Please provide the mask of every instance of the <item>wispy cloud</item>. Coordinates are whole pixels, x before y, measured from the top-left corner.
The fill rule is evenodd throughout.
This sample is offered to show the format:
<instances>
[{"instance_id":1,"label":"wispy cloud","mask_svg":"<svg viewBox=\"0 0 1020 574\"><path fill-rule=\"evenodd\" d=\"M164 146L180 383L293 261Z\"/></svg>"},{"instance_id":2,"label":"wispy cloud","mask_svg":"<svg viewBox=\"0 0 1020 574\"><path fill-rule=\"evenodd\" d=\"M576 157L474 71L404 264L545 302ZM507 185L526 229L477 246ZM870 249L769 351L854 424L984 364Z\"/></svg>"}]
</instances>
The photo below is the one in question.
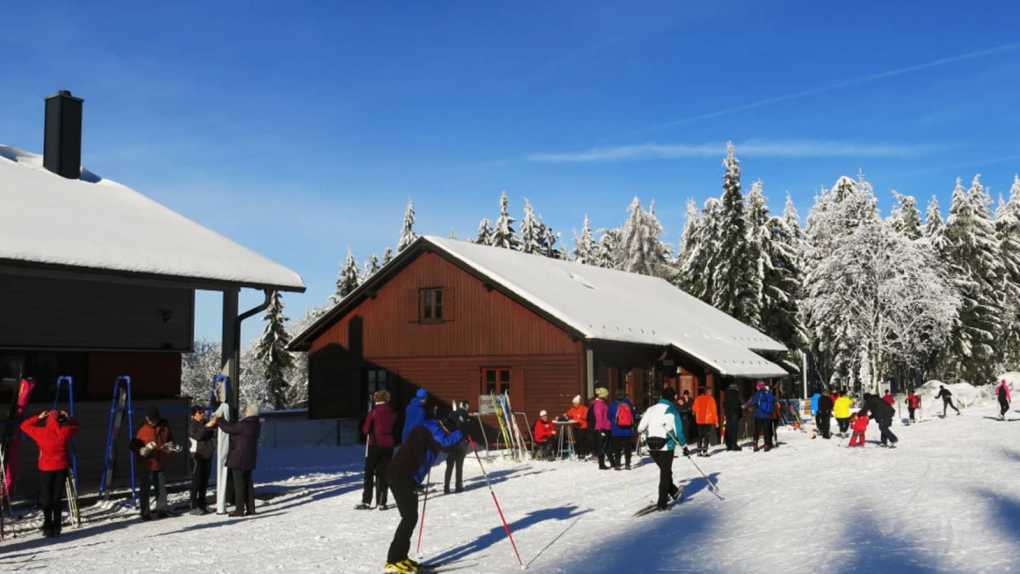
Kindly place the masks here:
<instances>
[{"instance_id":1,"label":"wispy cloud","mask_svg":"<svg viewBox=\"0 0 1020 574\"><path fill-rule=\"evenodd\" d=\"M1020 42L1014 42L987 49L941 58L927 62L856 77L817 87L762 99L744 104L709 112L694 115L660 124L655 128L664 128L756 109L771 105L823 94L841 89L863 85L881 80L918 72L947 65L1014 51L1020 48Z\"/></svg>"},{"instance_id":2,"label":"wispy cloud","mask_svg":"<svg viewBox=\"0 0 1020 574\"><path fill-rule=\"evenodd\" d=\"M859 143L818 140L791 140L769 141L754 140L736 144L738 155L745 157L810 158L825 157L875 157L894 158L917 157L941 150L944 146L924 144ZM550 163L590 163L635 160L711 157L721 157L725 152L725 143L671 144L644 143L642 144L591 148L582 150L558 152L538 152L527 156L528 161Z\"/></svg>"}]
</instances>

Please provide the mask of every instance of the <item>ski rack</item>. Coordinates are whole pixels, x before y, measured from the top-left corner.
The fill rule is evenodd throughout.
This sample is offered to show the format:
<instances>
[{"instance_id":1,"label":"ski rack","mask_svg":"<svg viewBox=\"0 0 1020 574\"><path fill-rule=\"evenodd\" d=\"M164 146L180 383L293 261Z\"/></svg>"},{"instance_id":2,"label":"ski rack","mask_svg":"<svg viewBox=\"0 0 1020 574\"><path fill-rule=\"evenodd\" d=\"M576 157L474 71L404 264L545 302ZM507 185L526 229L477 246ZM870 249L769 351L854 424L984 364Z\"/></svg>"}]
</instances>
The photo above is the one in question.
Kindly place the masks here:
<instances>
[{"instance_id":1,"label":"ski rack","mask_svg":"<svg viewBox=\"0 0 1020 574\"><path fill-rule=\"evenodd\" d=\"M115 379L112 396L103 469L99 487L99 494L101 498L108 498L113 479L116 457L116 451L115 447L116 439L123 421L122 415L126 414L130 434L134 430L133 415L132 384L131 376L121 375ZM130 455L130 484L132 500L137 503L138 499L136 488L135 457Z\"/></svg>"},{"instance_id":2,"label":"ski rack","mask_svg":"<svg viewBox=\"0 0 1020 574\"><path fill-rule=\"evenodd\" d=\"M69 513L76 526L81 527L81 516L78 504L78 471L76 450L73 437L69 449L71 464L70 472L65 481L65 487ZM64 375L57 378L51 416L55 417L60 405L61 390L66 389L68 413L73 419L76 415L76 407L74 395L74 382L73 377Z\"/></svg>"}]
</instances>

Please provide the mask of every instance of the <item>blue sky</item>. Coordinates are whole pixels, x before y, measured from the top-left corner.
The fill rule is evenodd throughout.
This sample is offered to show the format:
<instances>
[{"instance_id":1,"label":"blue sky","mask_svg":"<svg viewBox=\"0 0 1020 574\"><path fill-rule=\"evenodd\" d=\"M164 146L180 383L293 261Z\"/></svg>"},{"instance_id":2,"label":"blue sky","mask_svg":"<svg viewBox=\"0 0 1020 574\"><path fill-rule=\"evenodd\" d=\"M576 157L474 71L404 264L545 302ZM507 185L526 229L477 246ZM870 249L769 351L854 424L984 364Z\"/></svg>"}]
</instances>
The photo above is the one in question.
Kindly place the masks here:
<instances>
[{"instance_id":1,"label":"blue sky","mask_svg":"<svg viewBox=\"0 0 1020 574\"><path fill-rule=\"evenodd\" d=\"M60 88L85 97L84 161L91 170L129 185L303 274L309 294L286 298L292 317L324 299L332 289L338 265L349 246L360 259L396 242L405 201L416 201L419 232L471 236L481 216L494 216L499 192L507 189L518 213L524 196L569 243L587 211L597 227L620 224L631 197L655 201L670 240L679 238L686 201L719 193L725 140L735 141L747 181L761 177L775 211L789 190L804 216L818 187L863 169L887 207L891 189L918 196L922 207L933 193L947 200L955 178L980 172L993 194L1005 193L1020 164L1020 7L1010 1L961 7L960 3L677 2L403 3L203 3L72 2L43 9L26 2L6 7L1 20L0 142L39 151L42 137L42 98ZM219 310L215 296L199 297L198 336L219 338Z\"/></svg>"}]
</instances>

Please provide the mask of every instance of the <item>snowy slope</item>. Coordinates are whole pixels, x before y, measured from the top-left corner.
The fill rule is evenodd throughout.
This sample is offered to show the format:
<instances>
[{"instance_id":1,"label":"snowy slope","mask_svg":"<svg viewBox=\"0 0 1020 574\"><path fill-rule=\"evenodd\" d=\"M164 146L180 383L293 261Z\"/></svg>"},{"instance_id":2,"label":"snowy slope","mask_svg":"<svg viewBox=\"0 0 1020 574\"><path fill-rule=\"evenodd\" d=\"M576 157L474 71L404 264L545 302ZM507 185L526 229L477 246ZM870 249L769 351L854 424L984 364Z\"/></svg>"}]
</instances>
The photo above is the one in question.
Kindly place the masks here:
<instances>
[{"instance_id":1,"label":"snowy slope","mask_svg":"<svg viewBox=\"0 0 1020 574\"><path fill-rule=\"evenodd\" d=\"M190 220L130 188L83 170L82 180L69 180L42 168L42 156L0 145L0 204L9 216L0 230L0 260L10 260L224 281L256 286L269 286L287 289L304 289L298 274Z\"/></svg>"},{"instance_id":2,"label":"snowy slope","mask_svg":"<svg viewBox=\"0 0 1020 574\"><path fill-rule=\"evenodd\" d=\"M723 573L998 573L1019 571L1020 483L1013 479L1020 458L1019 425L990 420L998 411L987 402L945 419L933 419L908 427L893 425L902 445L896 450L843 448L845 441L809 440L807 433L781 431L782 446L772 453L722 453L696 461L717 481L725 501L715 499L687 459L677 459L674 467L689 500L671 512L634 520L632 513L653 498L657 471L646 459L631 472L597 471L592 463L490 463L489 470L530 572L548 573L696 572ZM259 504L259 516L247 519L187 516L148 523L118 520L91 524L52 543L34 534L0 544L0 570L164 572L322 572L379 573L397 517L396 511L352 511L360 496L360 448L261 452L258 493L275 497ZM429 502L424 545L427 556L456 561L457 573L519 573L475 463L468 459L465 494L435 497ZM877 439L877 429L871 425L868 440Z\"/></svg>"}]
</instances>

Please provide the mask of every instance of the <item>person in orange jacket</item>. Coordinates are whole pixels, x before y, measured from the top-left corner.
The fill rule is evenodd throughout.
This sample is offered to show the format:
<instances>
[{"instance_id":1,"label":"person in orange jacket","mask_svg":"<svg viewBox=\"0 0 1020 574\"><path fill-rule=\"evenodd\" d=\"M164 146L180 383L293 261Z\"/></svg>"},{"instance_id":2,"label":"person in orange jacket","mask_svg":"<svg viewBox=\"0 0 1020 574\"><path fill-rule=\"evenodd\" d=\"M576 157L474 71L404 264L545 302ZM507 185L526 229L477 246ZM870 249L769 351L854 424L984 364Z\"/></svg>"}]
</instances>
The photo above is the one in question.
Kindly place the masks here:
<instances>
[{"instance_id":1,"label":"person in orange jacket","mask_svg":"<svg viewBox=\"0 0 1020 574\"><path fill-rule=\"evenodd\" d=\"M566 411L565 416L576 423L573 432L575 440L575 452L580 459L586 458L590 453L590 444L587 418L588 412L588 408L583 402L579 394L573 398L571 407Z\"/></svg>"},{"instance_id":2,"label":"person in orange jacket","mask_svg":"<svg viewBox=\"0 0 1020 574\"><path fill-rule=\"evenodd\" d=\"M852 431L853 431L849 445L851 447L859 446L863 447L865 443L865 433L870 420L867 411L862 409L854 418L852 424Z\"/></svg>"},{"instance_id":3,"label":"person in orange jacket","mask_svg":"<svg viewBox=\"0 0 1020 574\"><path fill-rule=\"evenodd\" d=\"M693 402L692 410L698 429L698 452L699 456L708 456L708 450L710 439L714 434L715 430L719 428L719 420L717 404L708 387L704 387L701 392Z\"/></svg>"},{"instance_id":4,"label":"person in orange jacket","mask_svg":"<svg viewBox=\"0 0 1020 574\"><path fill-rule=\"evenodd\" d=\"M541 458L552 458L553 454L552 450L553 446L551 439L556 436L556 431L554 423L550 421L546 410L542 410L534 426L534 436L536 452L536 457Z\"/></svg>"},{"instance_id":5,"label":"person in orange jacket","mask_svg":"<svg viewBox=\"0 0 1020 574\"><path fill-rule=\"evenodd\" d=\"M47 537L59 537L62 521L61 498L69 464L68 446L72 437L80 428L79 422L63 411L48 411L44 410L35 417L26 418L20 426L21 431L35 441L39 449L38 468L41 480L40 499L44 517L42 532Z\"/></svg>"},{"instance_id":6,"label":"person in orange jacket","mask_svg":"<svg viewBox=\"0 0 1020 574\"><path fill-rule=\"evenodd\" d=\"M182 448L175 444L168 422L160 414L159 408L153 405L146 408L145 419L130 446L131 450L140 457L144 467L141 474L140 514L143 521L152 519L149 499L151 490L155 485L157 501L156 515L161 519L171 515L167 502L167 487L164 469L170 454L181 452Z\"/></svg>"}]
</instances>

